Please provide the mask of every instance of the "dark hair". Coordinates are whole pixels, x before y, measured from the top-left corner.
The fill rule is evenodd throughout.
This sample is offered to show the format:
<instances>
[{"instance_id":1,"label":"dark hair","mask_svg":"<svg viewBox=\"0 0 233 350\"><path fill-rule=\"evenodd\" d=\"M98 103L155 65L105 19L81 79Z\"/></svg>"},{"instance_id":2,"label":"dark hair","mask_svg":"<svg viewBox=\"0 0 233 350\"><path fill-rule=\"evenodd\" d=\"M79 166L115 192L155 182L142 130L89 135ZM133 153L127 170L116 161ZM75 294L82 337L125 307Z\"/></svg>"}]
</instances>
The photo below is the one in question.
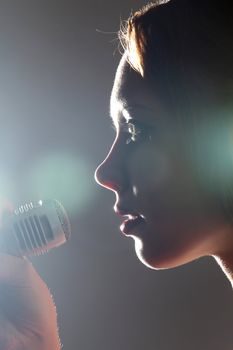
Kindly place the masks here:
<instances>
[{"instance_id":1,"label":"dark hair","mask_svg":"<svg viewBox=\"0 0 233 350\"><path fill-rule=\"evenodd\" d=\"M187 82L191 79L195 87L195 79L204 79L210 83L218 89L222 87L225 91L232 85L233 71L232 67L233 57L233 47L232 0L158 0L145 6L140 10L136 12L129 18L125 27L120 31L119 35L130 65L143 76L153 80L160 81L165 88L168 81L170 85L179 85L187 88Z\"/></svg>"},{"instance_id":2,"label":"dark hair","mask_svg":"<svg viewBox=\"0 0 233 350\"><path fill-rule=\"evenodd\" d=\"M232 198L232 177L223 177L224 170L219 161L221 156L228 165L228 175L232 173L229 167L232 161L231 145L221 153L222 147L216 140L224 140L218 127L220 121L224 131L228 124L226 123L228 116L232 126L233 67L233 49L232 0L158 0L147 5L132 15L119 35L128 63L141 75L155 85L155 92L167 108L172 111L172 117L182 126L187 121L190 132L194 132L194 136L190 137L190 133L183 133L187 138L187 152L192 151L191 161L195 160L192 165L201 181L208 185L214 193L221 194L223 204L226 208L230 208L228 197ZM211 121L209 125L213 126L215 121L214 133L206 135L208 128L202 127L202 137L196 126L200 125L201 117L204 121L210 117ZM227 110L228 102L232 109ZM203 172L207 173L203 181ZM202 168L202 161L206 163ZM212 181L212 174L216 177ZM211 147L214 142L215 148ZM230 156L226 157L229 152Z\"/></svg>"}]
</instances>

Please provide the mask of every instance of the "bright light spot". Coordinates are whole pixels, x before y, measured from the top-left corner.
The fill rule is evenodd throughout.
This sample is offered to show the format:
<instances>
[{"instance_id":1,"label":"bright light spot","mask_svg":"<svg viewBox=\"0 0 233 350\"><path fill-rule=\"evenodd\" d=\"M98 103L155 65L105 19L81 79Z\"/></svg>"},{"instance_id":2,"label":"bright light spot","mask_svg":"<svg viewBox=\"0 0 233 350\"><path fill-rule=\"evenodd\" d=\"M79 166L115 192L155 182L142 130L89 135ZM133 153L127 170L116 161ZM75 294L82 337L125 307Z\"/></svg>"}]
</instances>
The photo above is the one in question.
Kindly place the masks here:
<instances>
[{"instance_id":1,"label":"bright light spot","mask_svg":"<svg viewBox=\"0 0 233 350\"><path fill-rule=\"evenodd\" d=\"M31 186L31 191L36 195L38 199L57 199L63 203L69 212L71 211L75 213L82 211L88 204L92 194L91 183L93 176L88 163L80 157L64 153L52 153L41 158L30 171L29 180L29 186Z\"/></svg>"},{"instance_id":2,"label":"bright light spot","mask_svg":"<svg viewBox=\"0 0 233 350\"><path fill-rule=\"evenodd\" d=\"M133 188L133 193L136 197L138 193L137 187L135 186L133 186L132 190Z\"/></svg>"},{"instance_id":3,"label":"bright light spot","mask_svg":"<svg viewBox=\"0 0 233 350\"><path fill-rule=\"evenodd\" d=\"M137 71L143 76L144 76L144 74L142 66L142 59L141 54L139 48L139 46L141 46L136 39L136 34L135 29L133 29L130 36L131 36L131 39L129 43L129 48L128 53L127 51L129 57L129 61L132 67Z\"/></svg>"},{"instance_id":4,"label":"bright light spot","mask_svg":"<svg viewBox=\"0 0 233 350\"><path fill-rule=\"evenodd\" d=\"M15 195L14 187L12 181L10 180L10 176L6 173L1 172L0 175L0 211L5 210L12 210L13 206L13 204L11 201L14 195Z\"/></svg>"},{"instance_id":5,"label":"bright light spot","mask_svg":"<svg viewBox=\"0 0 233 350\"><path fill-rule=\"evenodd\" d=\"M232 141L233 125L228 123L227 122L224 117L219 116L219 118L207 120L207 122L200 125L194 141L193 156L198 171L205 187L208 187L211 191L215 192L221 189L222 186L232 184L233 182L233 145Z\"/></svg>"}]
</instances>

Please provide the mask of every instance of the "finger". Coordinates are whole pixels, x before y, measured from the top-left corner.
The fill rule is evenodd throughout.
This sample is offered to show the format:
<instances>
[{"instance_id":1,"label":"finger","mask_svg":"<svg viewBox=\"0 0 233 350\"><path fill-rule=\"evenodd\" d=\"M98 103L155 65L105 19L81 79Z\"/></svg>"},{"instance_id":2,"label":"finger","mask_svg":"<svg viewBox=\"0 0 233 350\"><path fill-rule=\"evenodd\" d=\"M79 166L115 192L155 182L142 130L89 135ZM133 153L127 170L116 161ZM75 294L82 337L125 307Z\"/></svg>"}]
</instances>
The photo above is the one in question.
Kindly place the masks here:
<instances>
[{"instance_id":1,"label":"finger","mask_svg":"<svg viewBox=\"0 0 233 350\"><path fill-rule=\"evenodd\" d=\"M19 283L19 281L22 281L31 274L33 274L35 271L31 263L24 257L19 257L1 253L0 256L0 283L6 282L7 283L10 281L15 281L15 283Z\"/></svg>"}]
</instances>

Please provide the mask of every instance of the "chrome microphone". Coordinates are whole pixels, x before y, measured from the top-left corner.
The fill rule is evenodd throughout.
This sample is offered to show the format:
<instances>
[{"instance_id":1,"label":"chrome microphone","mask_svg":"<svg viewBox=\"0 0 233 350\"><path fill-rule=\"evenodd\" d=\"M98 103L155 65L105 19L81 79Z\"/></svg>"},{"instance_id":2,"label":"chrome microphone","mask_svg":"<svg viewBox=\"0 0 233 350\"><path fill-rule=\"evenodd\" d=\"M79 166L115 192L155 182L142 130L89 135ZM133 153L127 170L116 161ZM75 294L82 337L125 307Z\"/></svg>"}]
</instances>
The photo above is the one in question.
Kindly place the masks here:
<instances>
[{"instance_id":1,"label":"chrome microphone","mask_svg":"<svg viewBox=\"0 0 233 350\"><path fill-rule=\"evenodd\" d=\"M35 204L31 203L22 205L11 214L3 218L2 222L2 226L0 230L0 252L20 256L28 256L39 255L49 251L51 249L59 246L64 243L70 238L71 232L70 223L66 211L60 202L56 200L48 200L44 201L40 201Z\"/></svg>"}]
</instances>

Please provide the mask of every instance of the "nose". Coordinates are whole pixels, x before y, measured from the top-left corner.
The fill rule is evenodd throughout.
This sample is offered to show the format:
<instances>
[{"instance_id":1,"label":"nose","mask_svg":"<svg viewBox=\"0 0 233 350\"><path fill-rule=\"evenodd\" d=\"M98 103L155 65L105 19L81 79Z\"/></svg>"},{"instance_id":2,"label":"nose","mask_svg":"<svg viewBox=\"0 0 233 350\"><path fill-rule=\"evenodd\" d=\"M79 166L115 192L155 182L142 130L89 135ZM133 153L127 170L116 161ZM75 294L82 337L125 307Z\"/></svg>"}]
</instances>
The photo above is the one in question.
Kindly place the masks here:
<instances>
[{"instance_id":1,"label":"nose","mask_svg":"<svg viewBox=\"0 0 233 350\"><path fill-rule=\"evenodd\" d=\"M127 178L125 170L123 158L124 156L121 151L117 147L117 141L115 141L112 146L107 156L103 162L98 166L95 172L95 179L98 184L108 189L118 193L122 192L127 186Z\"/></svg>"}]
</instances>

